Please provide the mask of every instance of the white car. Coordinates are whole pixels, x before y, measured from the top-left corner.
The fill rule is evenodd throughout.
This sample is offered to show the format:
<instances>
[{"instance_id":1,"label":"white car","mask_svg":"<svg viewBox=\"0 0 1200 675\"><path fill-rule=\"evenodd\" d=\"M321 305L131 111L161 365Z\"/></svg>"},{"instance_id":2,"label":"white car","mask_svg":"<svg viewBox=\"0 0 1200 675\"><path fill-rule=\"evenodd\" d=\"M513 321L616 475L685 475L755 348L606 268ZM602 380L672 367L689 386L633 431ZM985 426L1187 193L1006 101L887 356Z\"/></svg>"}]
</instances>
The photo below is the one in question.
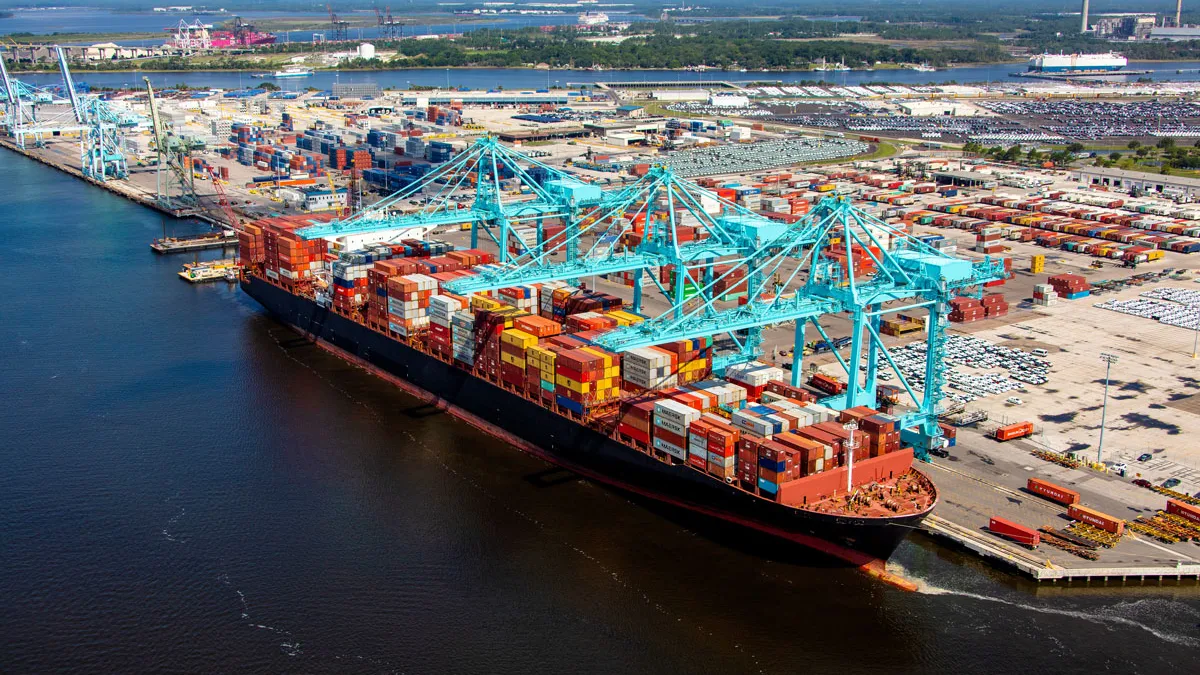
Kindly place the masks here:
<instances>
[{"instance_id":1,"label":"white car","mask_svg":"<svg viewBox=\"0 0 1200 675\"><path fill-rule=\"evenodd\" d=\"M1013 405L1022 405L1023 401L1018 397L1013 396L1006 399L1006 403Z\"/></svg>"},{"instance_id":2,"label":"white car","mask_svg":"<svg viewBox=\"0 0 1200 675\"><path fill-rule=\"evenodd\" d=\"M1124 472L1128 471L1128 467L1126 463L1122 462L1120 463L1116 463L1111 465L1110 470L1114 472Z\"/></svg>"}]
</instances>

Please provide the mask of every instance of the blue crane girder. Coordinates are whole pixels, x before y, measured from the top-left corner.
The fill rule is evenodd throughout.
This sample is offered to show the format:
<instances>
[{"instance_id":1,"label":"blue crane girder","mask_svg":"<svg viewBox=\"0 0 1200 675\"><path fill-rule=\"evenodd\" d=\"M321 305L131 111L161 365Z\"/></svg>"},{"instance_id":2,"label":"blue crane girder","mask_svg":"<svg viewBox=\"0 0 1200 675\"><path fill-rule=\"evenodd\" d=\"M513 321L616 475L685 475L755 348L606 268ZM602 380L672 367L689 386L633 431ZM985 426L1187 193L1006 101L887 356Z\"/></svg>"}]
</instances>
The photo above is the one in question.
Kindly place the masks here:
<instances>
[{"instance_id":1,"label":"blue crane girder","mask_svg":"<svg viewBox=\"0 0 1200 675\"><path fill-rule=\"evenodd\" d=\"M466 294L518 285L540 283L640 269L659 263L658 257L636 253L617 253L605 258L587 258L544 266L539 268L515 268L497 273L485 272L448 282L443 286L452 293Z\"/></svg>"},{"instance_id":2,"label":"blue crane girder","mask_svg":"<svg viewBox=\"0 0 1200 675\"><path fill-rule=\"evenodd\" d=\"M802 320L841 311L840 305L832 300L820 298L806 298L798 296L790 300L772 304L761 304L753 303L714 313L688 316L673 320L664 321L658 319L616 329L598 337L596 343L604 348L619 352L683 339L705 337L717 334L753 329L794 320Z\"/></svg>"}]
</instances>

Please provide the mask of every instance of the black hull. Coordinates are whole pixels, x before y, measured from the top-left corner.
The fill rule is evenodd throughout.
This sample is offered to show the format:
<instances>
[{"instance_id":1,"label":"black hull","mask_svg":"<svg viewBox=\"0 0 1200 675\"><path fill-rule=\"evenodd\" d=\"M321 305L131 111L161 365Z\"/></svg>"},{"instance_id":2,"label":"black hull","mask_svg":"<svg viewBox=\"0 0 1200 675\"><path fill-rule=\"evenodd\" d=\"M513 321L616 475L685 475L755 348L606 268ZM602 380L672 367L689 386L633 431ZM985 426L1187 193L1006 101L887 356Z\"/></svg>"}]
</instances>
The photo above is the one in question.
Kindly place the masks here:
<instances>
[{"instance_id":1,"label":"black hull","mask_svg":"<svg viewBox=\"0 0 1200 675\"><path fill-rule=\"evenodd\" d=\"M243 289L278 319L355 362L375 368L408 383L478 421L523 441L526 448L551 461L600 481L651 498L771 534L835 556L856 565L871 565L887 559L910 531L918 527L928 512L888 518L856 518L804 511L763 499L686 466L665 463L466 371L424 353L251 275L241 283Z\"/></svg>"}]
</instances>

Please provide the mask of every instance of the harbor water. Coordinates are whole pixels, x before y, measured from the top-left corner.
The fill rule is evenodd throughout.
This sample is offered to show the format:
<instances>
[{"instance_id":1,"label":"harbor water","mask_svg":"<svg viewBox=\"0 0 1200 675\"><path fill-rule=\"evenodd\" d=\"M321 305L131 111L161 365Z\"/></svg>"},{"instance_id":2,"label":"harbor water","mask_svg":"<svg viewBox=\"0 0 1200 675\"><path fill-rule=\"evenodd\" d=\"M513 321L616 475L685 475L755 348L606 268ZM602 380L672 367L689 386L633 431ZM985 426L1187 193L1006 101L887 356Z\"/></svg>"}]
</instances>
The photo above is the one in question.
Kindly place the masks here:
<instances>
[{"instance_id":1,"label":"harbor water","mask_svg":"<svg viewBox=\"0 0 1200 675\"><path fill-rule=\"evenodd\" d=\"M896 554L897 569L921 585L919 593L900 591L822 557L639 500L575 477L465 426L313 346L275 322L230 284L185 284L175 272L195 255L160 256L147 247L163 228L158 215L16 154L0 150L3 268L0 278L0 429L0 515L2 672L607 673L814 673L1015 672L1036 661L1047 672L1193 673L1200 665L1200 590L1193 584L1116 588L1039 588L913 534ZM172 235L198 230L198 224L171 223Z\"/></svg>"},{"instance_id":2,"label":"harbor water","mask_svg":"<svg viewBox=\"0 0 1200 675\"><path fill-rule=\"evenodd\" d=\"M192 71L188 72L73 72L75 79L93 87L122 88L144 87L143 76L149 76L156 89L184 85L195 88L244 89L256 87L264 82L273 82L285 90L301 92L309 88L330 90L335 83L377 83L380 88L407 89L414 85L443 88L491 89L501 82L506 89L536 89L599 82L654 82L662 86L697 87L723 81L744 82L820 82L834 87L879 82L913 85L949 83L1020 83L1028 85L1046 81L1012 76L1023 69L1025 65L1012 63L947 69L929 72L901 69L870 71L812 72L742 72L657 70L619 71L506 69L465 68L459 69L434 68L369 71L319 71L309 77L279 80L255 78L251 72ZM1137 62L1131 68L1153 71L1148 75L1133 75L1104 78L1104 82L1132 82L1147 76L1157 81L1195 81L1200 79L1200 62ZM61 76L56 73L21 73L18 79L39 86L61 85Z\"/></svg>"}]
</instances>

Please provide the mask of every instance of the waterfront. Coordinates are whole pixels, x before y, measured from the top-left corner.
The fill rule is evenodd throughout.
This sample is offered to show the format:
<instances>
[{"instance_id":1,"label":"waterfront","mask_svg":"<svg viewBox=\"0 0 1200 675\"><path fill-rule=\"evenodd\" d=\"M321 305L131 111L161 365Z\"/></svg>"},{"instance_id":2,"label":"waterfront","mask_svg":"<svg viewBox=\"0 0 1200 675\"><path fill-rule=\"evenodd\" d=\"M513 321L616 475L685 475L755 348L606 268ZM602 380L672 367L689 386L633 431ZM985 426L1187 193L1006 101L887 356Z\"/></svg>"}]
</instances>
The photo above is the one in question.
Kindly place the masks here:
<instances>
[{"instance_id":1,"label":"waterfront","mask_svg":"<svg viewBox=\"0 0 1200 675\"><path fill-rule=\"evenodd\" d=\"M173 277L184 257L155 257L146 246L162 230L157 214L9 152L0 153L1 203L18 215L1 226L7 242L0 368L7 386L0 421L8 431L0 489L0 535L7 545L0 592L16 601L0 621L6 672L104 671L505 672L891 672L988 670L1011 673L1035 655L1051 671L1188 672L1200 645L1200 593L1194 585L1101 589L1036 588L919 537L904 544L895 559L925 590L907 594L824 560L644 504L563 473L416 404L393 388L307 345L266 317L254 303L224 284L196 288Z\"/></svg>"},{"instance_id":2,"label":"waterfront","mask_svg":"<svg viewBox=\"0 0 1200 675\"><path fill-rule=\"evenodd\" d=\"M951 82L966 83L1020 82L1031 85L1039 81L1010 75L1024 68L1023 64L995 64L991 65L950 69L929 73L903 69L838 72L791 72L749 73L710 71L705 72L661 70L616 71L507 69L462 68L458 69L435 68L368 71L319 71L310 77L277 83L285 90L302 91L308 88L330 89L334 83L377 83L381 88L406 89L413 85L444 88L491 89L499 82L509 89L565 87L570 83L615 82L673 82L682 87L693 87L727 80L740 81L790 82L811 81L841 86L885 81L898 84L915 85ZM198 88L243 89L258 86L263 80L251 77L252 72L202 71L176 72L93 72L73 70L76 80L94 87L121 88L144 88L143 76L149 76L155 87L166 88L182 85ZM1136 64L1139 69L1151 70L1154 81L1195 81L1198 72L1175 72L1200 69L1200 62L1146 62ZM39 86L62 84L58 73L20 73L18 79ZM1104 78L1106 82L1134 82L1138 76Z\"/></svg>"}]
</instances>

